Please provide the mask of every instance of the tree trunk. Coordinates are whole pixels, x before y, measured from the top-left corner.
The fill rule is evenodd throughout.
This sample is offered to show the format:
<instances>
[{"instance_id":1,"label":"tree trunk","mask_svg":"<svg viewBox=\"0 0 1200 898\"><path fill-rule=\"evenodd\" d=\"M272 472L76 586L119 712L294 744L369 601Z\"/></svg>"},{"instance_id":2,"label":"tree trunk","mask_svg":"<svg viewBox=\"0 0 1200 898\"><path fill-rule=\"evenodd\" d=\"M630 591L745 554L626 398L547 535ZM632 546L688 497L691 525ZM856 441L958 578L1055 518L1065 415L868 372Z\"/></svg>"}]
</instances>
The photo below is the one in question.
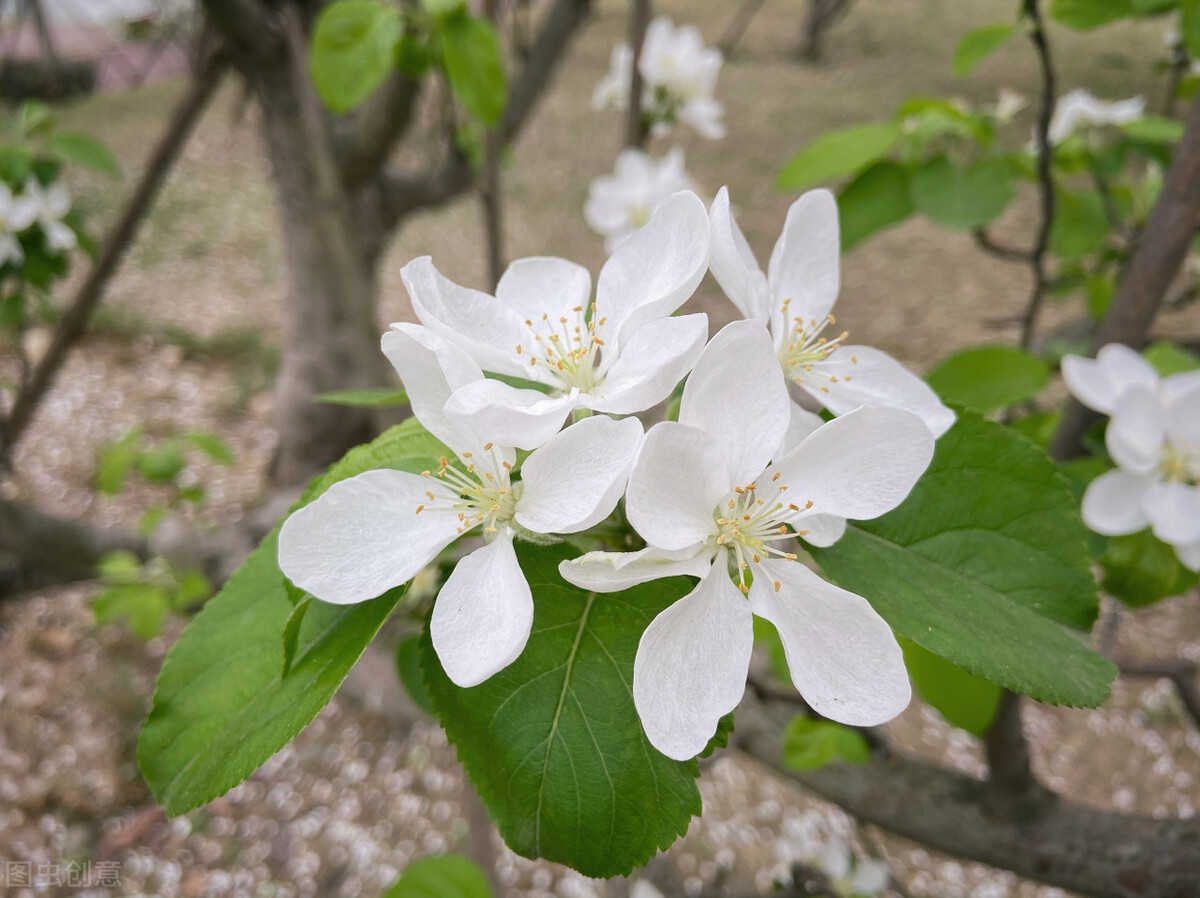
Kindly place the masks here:
<instances>
[{"instance_id":1,"label":"tree trunk","mask_svg":"<svg viewBox=\"0 0 1200 898\"><path fill-rule=\"evenodd\" d=\"M376 282L374 270L380 239L355 226L354 200L327 164L331 158L328 127L313 128L305 119L306 84L298 84L284 52L255 62L251 80L261 102L265 143L272 164L287 258L288 279L282 362L276 389L276 416L279 439L269 476L277 487L303 482L376 432L378 423L374 410L313 402L313 396L323 391L386 385L389 369L379 347L381 329L376 317Z\"/></svg>"}]
</instances>

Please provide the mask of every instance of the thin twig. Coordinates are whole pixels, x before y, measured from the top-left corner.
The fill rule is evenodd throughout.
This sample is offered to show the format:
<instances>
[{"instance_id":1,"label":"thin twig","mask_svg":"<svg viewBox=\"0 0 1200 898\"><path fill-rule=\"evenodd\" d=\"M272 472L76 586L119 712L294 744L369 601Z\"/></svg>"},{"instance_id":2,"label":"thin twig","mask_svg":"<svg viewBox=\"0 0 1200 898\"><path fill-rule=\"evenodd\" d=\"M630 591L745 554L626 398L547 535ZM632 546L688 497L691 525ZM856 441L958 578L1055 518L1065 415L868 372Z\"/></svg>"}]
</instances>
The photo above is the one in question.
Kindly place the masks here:
<instances>
[{"instance_id":1,"label":"thin twig","mask_svg":"<svg viewBox=\"0 0 1200 898\"><path fill-rule=\"evenodd\" d=\"M1141 678L1165 678L1172 682L1189 715L1197 727L1200 728L1200 688L1197 684L1197 675L1200 670L1197 663L1183 658L1173 658L1149 661L1117 661L1122 676Z\"/></svg>"},{"instance_id":2,"label":"thin twig","mask_svg":"<svg viewBox=\"0 0 1200 898\"><path fill-rule=\"evenodd\" d=\"M632 0L629 42L632 52L628 106L627 113L625 146L636 148L643 148L649 133L642 107L643 79L640 67L641 56L647 30L652 13L651 0Z\"/></svg>"},{"instance_id":3,"label":"thin twig","mask_svg":"<svg viewBox=\"0 0 1200 898\"><path fill-rule=\"evenodd\" d=\"M995 241L985 229L981 228L972 231L972 236L977 247L1000 259L1028 264L1032 261L1033 255L1031 251L1015 247L1006 246ZM1014 317L1010 323L1022 320Z\"/></svg>"},{"instance_id":4,"label":"thin twig","mask_svg":"<svg viewBox=\"0 0 1200 898\"><path fill-rule=\"evenodd\" d=\"M1049 139L1049 129L1054 110L1057 92L1056 79L1042 17L1039 0L1024 0L1023 7L1029 22L1029 36L1037 53L1041 76L1041 95L1039 112L1035 130L1040 206L1040 219L1037 235L1029 260L1034 282L1022 322L1020 346L1026 350L1032 344L1039 314L1046 295L1047 279L1045 259L1056 209L1056 200L1051 166L1053 149Z\"/></svg>"}]
</instances>

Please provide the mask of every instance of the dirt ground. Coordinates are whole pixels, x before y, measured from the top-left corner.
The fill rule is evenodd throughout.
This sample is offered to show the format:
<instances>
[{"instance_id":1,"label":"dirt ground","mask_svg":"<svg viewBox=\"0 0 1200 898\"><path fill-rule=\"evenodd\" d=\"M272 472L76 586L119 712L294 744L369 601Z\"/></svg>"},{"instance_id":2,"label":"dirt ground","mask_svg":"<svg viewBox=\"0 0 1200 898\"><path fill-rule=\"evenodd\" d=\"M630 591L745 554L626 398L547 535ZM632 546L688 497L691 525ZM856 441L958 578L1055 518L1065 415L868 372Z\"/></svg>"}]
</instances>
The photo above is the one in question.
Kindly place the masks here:
<instances>
[{"instance_id":1,"label":"dirt ground","mask_svg":"<svg viewBox=\"0 0 1200 898\"><path fill-rule=\"evenodd\" d=\"M229 795L175 821L162 819L135 770L133 746L163 654L179 627L145 645L119 627L97 629L88 604L95 585L85 584L0 603L0 862L91 865L91 885L0 890L2 895L149 896L374 896L415 856L467 846L461 772L436 725L399 721L390 707L390 665L382 652L370 655L349 686L302 735ZM222 434L238 451L233 469L198 463L190 474L210 487L210 525L233 524L256 499L272 448L270 377L277 358L285 276L267 165L260 149L254 110L229 85L205 117L112 290L92 341L71 359L20 448L9 493L98 525L131 526L157 494L147 487L104 498L91 487L96 452L138 423L159 434L202 427ZM832 32L824 65L799 66L792 57L803 3L775 0L765 5L720 77L730 135L713 144L681 134L690 170L709 194L728 183L750 243L765 262L791 198L772 191L773 174L791 152L825 129L887 116L906 95L952 93L984 103L1003 85L1034 95L1034 56L1020 41L983 64L969 81L953 80L948 65L956 37L972 26L1011 19L1014 4L1000 0L860 0ZM1013 336L986 323L1020 310L1029 285L1024 270L980 255L968 239L915 220L866 242L844 258L839 320L856 340L884 348L919 370L962 345ZM1200 739L1165 682L1118 683L1111 701L1098 711L1029 708L1037 771L1052 788L1092 805L1157 815L1192 815L1200 798ZM588 180L609 170L621 139L618 115L592 113L589 97L625 27L619 2L602 3L517 147L505 176L509 256L555 253L599 269L604 249L580 215ZM706 811L669 855L692 894L717 880L741 892L767 889L774 873L817 851L824 840L854 838L853 821L739 759L728 755L708 765L702 782ZM63 111L64 123L103 135L127 166L124 184L78 175L72 187L100 227L127 190L183 84L164 80L133 93L104 95ZM382 270L381 322L412 318L397 272L404 261L428 253L452 279L481 287L484 267L478 207L470 198L413 221L395 240ZM1154 103L1162 88L1146 73L1163 43L1159 24L1079 35L1054 31L1063 91L1084 84L1108 99L1143 93ZM1042 898L1063 894L868 831L870 851L884 853L912 896ZM1200 621L1195 596L1123 617L1119 645L1132 656L1200 658ZM916 702L889 730L900 746L976 773L983 768L977 743ZM499 876L510 898L603 896L608 888L555 865L520 860L497 845ZM731 0L677 0L655 4L663 12L695 22L714 41L737 5ZM1006 241L1022 243L1033 204L1022 196L996 230ZM695 301L718 326L733 314L710 280ZM1195 309L1161 326L1167 331L1200 334ZM103 887L98 870L119 863L120 887ZM1012 132L1022 142L1030 123L1027 111ZM1071 309L1051 308L1050 321L1072 316Z\"/></svg>"}]
</instances>

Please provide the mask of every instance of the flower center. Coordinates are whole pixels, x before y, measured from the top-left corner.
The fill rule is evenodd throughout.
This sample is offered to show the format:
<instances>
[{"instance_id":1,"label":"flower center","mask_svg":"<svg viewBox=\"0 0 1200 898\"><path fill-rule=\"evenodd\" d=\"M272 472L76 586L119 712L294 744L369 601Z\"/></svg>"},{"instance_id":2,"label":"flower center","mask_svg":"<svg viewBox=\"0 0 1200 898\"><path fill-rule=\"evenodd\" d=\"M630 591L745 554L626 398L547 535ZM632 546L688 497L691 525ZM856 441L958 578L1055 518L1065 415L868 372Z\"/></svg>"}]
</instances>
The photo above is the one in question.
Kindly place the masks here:
<instances>
[{"instance_id":1,"label":"flower center","mask_svg":"<svg viewBox=\"0 0 1200 898\"><path fill-rule=\"evenodd\" d=\"M764 491L755 483L735 488L732 494L714 509L713 514L718 530L715 540L717 545L729 549L733 554L739 588L745 595L748 591L745 576L748 565L761 563L764 557L773 556L792 561L797 560L797 554L775 547L774 543L792 540L809 532L805 530L793 530L784 518L790 515L812 507L812 502L808 501L803 507L783 500L788 486L776 484L781 472L777 472L772 478L772 488L777 491L772 496L770 489ZM782 584L774 580L774 587L777 592ZM770 498L764 498L759 492L767 492Z\"/></svg>"},{"instance_id":2,"label":"flower center","mask_svg":"<svg viewBox=\"0 0 1200 898\"><path fill-rule=\"evenodd\" d=\"M1190 447L1177 447L1169 443L1163 448L1160 460L1160 471L1163 478L1168 481L1178 482L1191 486L1200 485L1200 454L1190 451Z\"/></svg>"},{"instance_id":3,"label":"flower center","mask_svg":"<svg viewBox=\"0 0 1200 898\"><path fill-rule=\"evenodd\" d=\"M483 448L488 453L481 476L471 452L461 453L466 462L465 472L441 456L438 470L422 472L424 476L435 476L459 495L456 501L448 501L435 495L431 489L425 493L430 503L418 505L414 513L419 514L426 510L449 511L456 513L459 522L458 533L462 534L482 524L486 535L496 534L499 525L512 521L520 494L521 483L511 483L510 474L513 466L499 458L491 442Z\"/></svg>"},{"instance_id":4,"label":"flower center","mask_svg":"<svg viewBox=\"0 0 1200 898\"><path fill-rule=\"evenodd\" d=\"M829 392L826 384L851 379L850 375L837 376L822 370L821 364L843 345L849 333L845 331L832 339L824 335L825 329L837 321L831 313L822 321L795 316L791 317L791 329L786 343L778 349L777 356L787 375L794 383L814 386L824 392ZM788 310L791 300L785 299L781 308L785 324L789 321ZM857 357L852 355L850 359L853 364L857 364Z\"/></svg>"},{"instance_id":5,"label":"flower center","mask_svg":"<svg viewBox=\"0 0 1200 898\"><path fill-rule=\"evenodd\" d=\"M527 358L530 367L540 367L550 372L561 383L561 392L568 393L573 387L581 392L589 392L597 386L601 379L596 373L601 349L606 343L599 335L608 318L594 319L595 304L591 318L585 316L583 305L572 308L571 317L563 316L553 320L544 312L540 320L526 319L525 323L531 332L532 344L518 344L515 351L518 355Z\"/></svg>"}]
</instances>

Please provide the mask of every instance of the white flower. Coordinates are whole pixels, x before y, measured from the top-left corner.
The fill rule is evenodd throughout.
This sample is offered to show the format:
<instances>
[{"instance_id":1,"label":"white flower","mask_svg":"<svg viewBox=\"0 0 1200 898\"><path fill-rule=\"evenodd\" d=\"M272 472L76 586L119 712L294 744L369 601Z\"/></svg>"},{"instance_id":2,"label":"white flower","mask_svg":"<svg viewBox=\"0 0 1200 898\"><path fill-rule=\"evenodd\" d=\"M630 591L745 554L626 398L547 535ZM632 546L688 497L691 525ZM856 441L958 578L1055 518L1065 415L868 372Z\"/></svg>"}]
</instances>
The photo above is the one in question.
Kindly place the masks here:
<instances>
[{"instance_id":1,"label":"white flower","mask_svg":"<svg viewBox=\"0 0 1200 898\"><path fill-rule=\"evenodd\" d=\"M1086 90L1078 89L1058 98L1049 128L1048 139L1051 144L1061 143L1082 127L1120 125L1143 118L1146 101L1141 96L1111 103L1100 100Z\"/></svg>"},{"instance_id":2,"label":"white flower","mask_svg":"<svg viewBox=\"0 0 1200 898\"><path fill-rule=\"evenodd\" d=\"M643 80L642 110L654 122L653 129L656 134L665 133L675 121L683 122L708 139L724 138L726 130L722 121L723 107L714 97L716 81L722 64L722 56L718 50L705 47L702 36L694 25L683 25L676 28L669 17L659 15L648 27L639 60L639 67ZM611 105L627 109L633 52L627 43L614 47L608 72L593 94L593 105L597 110Z\"/></svg>"},{"instance_id":3,"label":"white flower","mask_svg":"<svg viewBox=\"0 0 1200 898\"><path fill-rule=\"evenodd\" d=\"M481 531L486 543L460 559L435 600L430 626L433 644L451 680L463 687L479 684L515 660L526 645L533 616L533 596L514 552L514 537L546 541L541 535L580 532L603 520L616 506L643 433L636 417L618 421L602 416L589 418L558 433L524 460L520 480L513 480L514 449L488 439L443 412L452 390L483 378L480 369L464 352L419 325L397 324L383 338L383 349L403 379L415 415L429 431L451 447L459 460L441 459L440 469L420 475L388 469L373 470L334 484L313 502L292 514L279 532L280 569L297 586L330 603L349 604L368 600L413 578L449 544L472 531Z\"/></svg>"},{"instance_id":4,"label":"white flower","mask_svg":"<svg viewBox=\"0 0 1200 898\"><path fill-rule=\"evenodd\" d=\"M48 188L44 188L32 177L26 184L25 193L36 206L38 222L44 234L47 246L52 250L59 253L69 252L77 246L77 234L62 220L71 209L71 199L67 188L60 183L54 183Z\"/></svg>"},{"instance_id":5,"label":"white flower","mask_svg":"<svg viewBox=\"0 0 1200 898\"><path fill-rule=\"evenodd\" d=\"M613 174L598 177L591 181L583 216L593 230L605 237L606 251L611 254L628 236L649 222L654 213L666 200L679 191L694 190L695 184L685 170L683 151L675 146L660 160L656 160L640 149L627 148L618 155Z\"/></svg>"},{"instance_id":6,"label":"white flower","mask_svg":"<svg viewBox=\"0 0 1200 898\"><path fill-rule=\"evenodd\" d=\"M1160 378L1153 366L1134 350L1122 344L1114 343L1101 347L1095 359L1070 355L1064 357L1061 364L1063 378L1070 392L1086 407L1106 415L1112 415L1118 401L1125 391L1133 387L1142 387L1159 394L1168 406L1186 392L1200 386L1200 371L1191 371Z\"/></svg>"},{"instance_id":7,"label":"white flower","mask_svg":"<svg viewBox=\"0 0 1200 898\"><path fill-rule=\"evenodd\" d=\"M855 855L847 846L831 842L813 862L827 878L834 893L845 898L856 896L875 896L886 888L890 880L890 869L885 862Z\"/></svg>"},{"instance_id":8,"label":"white flower","mask_svg":"<svg viewBox=\"0 0 1200 898\"><path fill-rule=\"evenodd\" d=\"M1011 121L1027 104L1026 99L1019 93L1006 88L1000 88L997 101L992 111L993 116L1000 124L1005 124Z\"/></svg>"},{"instance_id":9,"label":"white flower","mask_svg":"<svg viewBox=\"0 0 1200 898\"><path fill-rule=\"evenodd\" d=\"M901 653L889 627L863 598L830 584L796 560L793 541L797 535L824 546L840 537L846 519L872 519L903 501L932 458L934 439L919 417L897 409L861 408L820 427L790 452L769 463L786 430L790 398L767 331L755 321L728 324L707 346L685 386L678 422L664 422L649 430L632 472L626 496L627 518L649 546L640 553L591 553L559 566L565 579L583 588L609 592L663 576L700 576L697 588L658 615L643 634L635 660L633 687L635 704L650 742L670 758L689 759L704 748L722 716L734 708L742 695L753 642L752 614L770 620L779 630L796 688L820 714L848 724L873 725L891 719L909 704L910 689Z\"/></svg>"},{"instance_id":10,"label":"white flower","mask_svg":"<svg viewBox=\"0 0 1200 898\"><path fill-rule=\"evenodd\" d=\"M515 387L495 379L480 380L456 390L446 409L502 444L532 449L558 431L572 410L581 408L614 415L635 414L661 402L691 369L707 338L707 317L703 314L670 317L691 295L707 270L708 226L703 203L692 193L677 193L661 206L648 225L626 239L600 270L594 303L588 270L562 259L547 257L521 259L511 264L500 280L495 297L454 284L439 273L427 256L410 262L401 272L418 319L448 341L459 345L486 371L535 382L548 392Z\"/></svg>"},{"instance_id":11,"label":"white flower","mask_svg":"<svg viewBox=\"0 0 1200 898\"><path fill-rule=\"evenodd\" d=\"M20 266L24 260L24 253L16 235L27 228L38 218L38 205L27 196L14 196L8 185L0 180L0 267L10 262Z\"/></svg>"},{"instance_id":12,"label":"white flower","mask_svg":"<svg viewBox=\"0 0 1200 898\"><path fill-rule=\"evenodd\" d=\"M929 386L886 353L868 346L846 344L847 333L826 332L836 322L831 312L839 291L839 231L837 203L829 190L809 190L792 204L764 276L731 212L727 188L722 188L711 206L711 272L744 317L766 324L773 335L776 354L787 378L836 415L866 406L903 408L921 417L936 437L945 432L955 421L955 414L944 405ZM793 441L819 425L820 419L796 406L793 411Z\"/></svg>"}]
</instances>

